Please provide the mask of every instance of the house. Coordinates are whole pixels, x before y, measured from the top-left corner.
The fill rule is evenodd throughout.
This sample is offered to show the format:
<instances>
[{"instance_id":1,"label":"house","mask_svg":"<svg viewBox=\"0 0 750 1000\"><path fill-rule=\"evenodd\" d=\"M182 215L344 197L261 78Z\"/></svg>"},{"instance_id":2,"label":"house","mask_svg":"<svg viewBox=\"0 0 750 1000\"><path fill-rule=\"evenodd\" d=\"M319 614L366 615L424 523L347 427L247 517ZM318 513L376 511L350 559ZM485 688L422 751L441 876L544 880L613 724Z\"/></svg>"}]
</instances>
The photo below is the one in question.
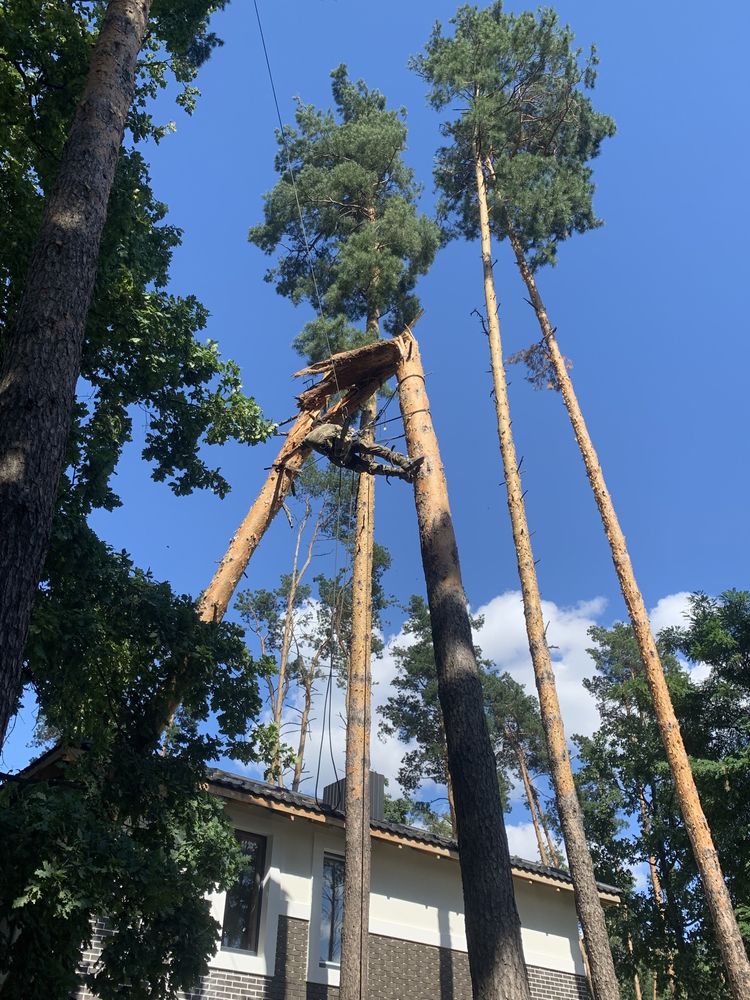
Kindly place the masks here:
<instances>
[{"instance_id":1,"label":"house","mask_svg":"<svg viewBox=\"0 0 750 1000\"><path fill-rule=\"evenodd\" d=\"M326 1000L337 996L343 885L344 822L342 814L324 801L215 769L208 778L211 791L222 797L249 863L237 886L212 898L212 911L222 930L207 979L188 996L189 1000ZM372 823L372 864L370 918L370 995L379 1000L470 1000L471 994L463 919L461 883L455 843L422 830L382 820L382 812ZM524 952L534 1000L583 1000L588 997L570 875L562 871L516 858L512 859L516 901L521 921ZM619 899L616 888L599 885L604 905L615 905ZM96 961L96 945L85 958Z\"/></svg>"}]
</instances>

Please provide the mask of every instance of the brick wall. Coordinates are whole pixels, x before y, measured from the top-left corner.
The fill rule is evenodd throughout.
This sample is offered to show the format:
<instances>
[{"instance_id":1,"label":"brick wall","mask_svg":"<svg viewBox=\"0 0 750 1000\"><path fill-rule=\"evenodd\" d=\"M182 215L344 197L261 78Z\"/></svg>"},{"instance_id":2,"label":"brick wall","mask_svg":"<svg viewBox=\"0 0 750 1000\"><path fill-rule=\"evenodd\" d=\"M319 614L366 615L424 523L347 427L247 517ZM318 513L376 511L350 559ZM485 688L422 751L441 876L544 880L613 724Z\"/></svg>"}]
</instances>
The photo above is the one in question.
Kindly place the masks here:
<instances>
[{"instance_id":1,"label":"brick wall","mask_svg":"<svg viewBox=\"0 0 750 1000\"><path fill-rule=\"evenodd\" d=\"M467 955L463 952L370 934L370 1000L472 1000ZM275 970L272 978L213 968L207 978L191 992L180 994L183 1000L338 1000L339 989L306 982L307 964L308 921L280 916L278 924ZM533 1000L590 1000L584 977L531 966L528 971ZM98 921L93 946L84 956L84 963L95 963L101 951L101 935L107 931ZM78 995L81 1000L93 996L83 989Z\"/></svg>"}]
</instances>

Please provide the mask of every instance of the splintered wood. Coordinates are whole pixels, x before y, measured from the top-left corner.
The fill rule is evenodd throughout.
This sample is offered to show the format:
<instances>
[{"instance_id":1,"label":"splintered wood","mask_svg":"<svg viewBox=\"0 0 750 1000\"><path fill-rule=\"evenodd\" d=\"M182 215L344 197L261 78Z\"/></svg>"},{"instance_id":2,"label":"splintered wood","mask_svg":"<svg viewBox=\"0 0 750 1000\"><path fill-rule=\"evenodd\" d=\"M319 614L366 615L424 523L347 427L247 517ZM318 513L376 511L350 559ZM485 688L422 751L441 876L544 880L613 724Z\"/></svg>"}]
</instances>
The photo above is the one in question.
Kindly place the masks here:
<instances>
[{"instance_id":1,"label":"splintered wood","mask_svg":"<svg viewBox=\"0 0 750 1000\"><path fill-rule=\"evenodd\" d=\"M220 621L226 612L235 590L257 546L291 488L295 477L311 450L303 443L316 421L322 417L328 422L341 423L354 415L388 378L394 376L402 354L404 333L393 339L378 341L353 350L339 353L295 373L295 377L321 376L320 380L297 396L300 413L289 432L254 503L234 535L211 581L198 602L199 615L203 621Z\"/></svg>"}]
</instances>

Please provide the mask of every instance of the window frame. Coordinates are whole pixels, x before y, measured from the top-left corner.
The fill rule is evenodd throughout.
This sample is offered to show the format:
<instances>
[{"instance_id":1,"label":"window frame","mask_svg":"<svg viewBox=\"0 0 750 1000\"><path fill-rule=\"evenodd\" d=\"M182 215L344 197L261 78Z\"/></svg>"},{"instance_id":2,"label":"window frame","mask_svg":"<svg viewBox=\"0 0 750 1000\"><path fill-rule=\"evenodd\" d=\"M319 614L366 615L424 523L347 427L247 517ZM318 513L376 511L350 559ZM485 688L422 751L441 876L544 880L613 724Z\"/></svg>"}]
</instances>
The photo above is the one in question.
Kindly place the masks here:
<instances>
[{"instance_id":1,"label":"window frame","mask_svg":"<svg viewBox=\"0 0 750 1000\"><path fill-rule=\"evenodd\" d=\"M219 940L219 951L244 956L258 957L261 952L261 918L266 894L264 890L269 867L269 839L267 835L240 828L234 828L234 834L238 841L253 841L258 844L260 861L256 868L255 877L257 896L256 912L251 941L255 943L253 948L237 947L224 943L224 938L227 908L231 894L237 883L228 889L224 894L222 906L221 933Z\"/></svg>"},{"instance_id":2,"label":"window frame","mask_svg":"<svg viewBox=\"0 0 750 1000\"><path fill-rule=\"evenodd\" d=\"M341 863L342 871L345 863L345 856L335 851L324 849L323 854L321 872L321 884L320 905L318 917L318 951L317 966L321 969L340 971L341 964L340 959L336 961L324 959L322 955L323 943L324 913L323 909L324 901L326 870L326 861L330 860ZM342 884L342 897L341 901L342 907L342 920L343 918L343 880ZM341 945L339 940L339 954Z\"/></svg>"}]
</instances>

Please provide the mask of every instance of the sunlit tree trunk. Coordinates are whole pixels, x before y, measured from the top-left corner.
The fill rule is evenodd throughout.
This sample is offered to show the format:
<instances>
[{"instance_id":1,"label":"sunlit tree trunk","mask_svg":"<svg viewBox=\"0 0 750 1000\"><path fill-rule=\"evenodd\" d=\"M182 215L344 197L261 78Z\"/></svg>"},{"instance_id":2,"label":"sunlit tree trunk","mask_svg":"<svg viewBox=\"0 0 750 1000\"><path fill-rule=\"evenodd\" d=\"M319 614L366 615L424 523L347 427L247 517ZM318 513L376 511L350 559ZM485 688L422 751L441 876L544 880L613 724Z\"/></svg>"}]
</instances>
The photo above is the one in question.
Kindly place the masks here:
<instances>
[{"instance_id":1,"label":"sunlit tree trunk","mask_svg":"<svg viewBox=\"0 0 750 1000\"><path fill-rule=\"evenodd\" d=\"M638 645L657 720L673 779L677 797L700 875L707 903L712 916L717 942L727 974L730 989L735 1000L747 1000L750 995L750 966L712 836L700 800L674 709L643 597L637 583L625 540L564 359L529 265L518 237L511 230L510 237L518 266L537 316L548 353L574 432L601 517L622 592Z\"/></svg>"},{"instance_id":2,"label":"sunlit tree trunk","mask_svg":"<svg viewBox=\"0 0 750 1000\"><path fill-rule=\"evenodd\" d=\"M137 60L147 28L151 0L110 0L92 53L88 74L33 250L18 311L5 336L0 364L0 748L20 691L22 657L35 596L46 557L83 350L84 332L96 275L100 243L126 121L134 91Z\"/></svg>"},{"instance_id":3,"label":"sunlit tree trunk","mask_svg":"<svg viewBox=\"0 0 750 1000\"><path fill-rule=\"evenodd\" d=\"M481 152L476 148L475 171L479 212L487 326L493 378L494 398L509 510L523 598L524 615L550 764L550 771L575 893L576 906L585 942L595 1000L619 1000L620 995L603 911L598 893L592 859L585 836L582 813L576 791L547 641L539 591L512 431L493 273L491 237L485 177Z\"/></svg>"},{"instance_id":4,"label":"sunlit tree trunk","mask_svg":"<svg viewBox=\"0 0 750 1000\"><path fill-rule=\"evenodd\" d=\"M369 911L371 854L370 827L370 774L372 591L375 497L373 476L363 473L359 475L355 513L355 544L352 571L352 632L347 695L344 910L341 945L340 1000L367 1000L369 987ZM360 435L364 441L373 441L378 399L374 395L361 410ZM379 337L379 314L372 308L368 315L366 329L373 341Z\"/></svg>"}]
</instances>

